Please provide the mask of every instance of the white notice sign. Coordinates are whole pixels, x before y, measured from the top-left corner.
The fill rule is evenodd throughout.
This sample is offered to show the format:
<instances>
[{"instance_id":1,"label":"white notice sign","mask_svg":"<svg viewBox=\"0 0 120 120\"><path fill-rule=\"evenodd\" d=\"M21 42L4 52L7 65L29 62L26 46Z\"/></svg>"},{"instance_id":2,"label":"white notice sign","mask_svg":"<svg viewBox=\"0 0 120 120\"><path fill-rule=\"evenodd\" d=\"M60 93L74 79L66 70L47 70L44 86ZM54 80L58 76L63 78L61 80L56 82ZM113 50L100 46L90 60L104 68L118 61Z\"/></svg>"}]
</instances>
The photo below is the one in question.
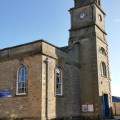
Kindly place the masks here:
<instances>
[{"instance_id":1,"label":"white notice sign","mask_svg":"<svg viewBox=\"0 0 120 120\"><path fill-rule=\"evenodd\" d=\"M94 108L93 104L86 104L82 105L82 112L94 112Z\"/></svg>"},{"instance_id":2,"label":"white notice sign","mask_svg":"<svg viewBox=\"0 0 120 120\"><path fill-rule=\"evenodd\" d=\"M94 109L93 104L89 104L88 107L88 112L94 112Z\"/></svg>"}]
</instances>

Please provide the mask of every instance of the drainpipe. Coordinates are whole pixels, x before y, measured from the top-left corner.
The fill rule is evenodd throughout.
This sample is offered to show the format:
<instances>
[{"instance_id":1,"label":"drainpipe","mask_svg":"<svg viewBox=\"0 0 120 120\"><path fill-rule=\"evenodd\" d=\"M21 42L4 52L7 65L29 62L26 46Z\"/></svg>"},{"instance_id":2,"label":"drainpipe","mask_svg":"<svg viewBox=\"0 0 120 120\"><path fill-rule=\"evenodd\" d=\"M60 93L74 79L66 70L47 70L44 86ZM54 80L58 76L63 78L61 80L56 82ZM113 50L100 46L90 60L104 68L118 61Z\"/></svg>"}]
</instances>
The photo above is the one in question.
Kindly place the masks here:
<instances>
[{"instance_id":1,"label":"drainpipe","mask_svg":"<svg viewBox=\"0 0 120 120\"><path fill-rule=\"evenodd\" d=\"M49 59L47 57L45 61L44 61L46 65L46 87L45 100L45 104L46 102L45 107L45 116L46 120L48 120L48 73L49 75L48 67Z\"/></svg>"}]
</instances>

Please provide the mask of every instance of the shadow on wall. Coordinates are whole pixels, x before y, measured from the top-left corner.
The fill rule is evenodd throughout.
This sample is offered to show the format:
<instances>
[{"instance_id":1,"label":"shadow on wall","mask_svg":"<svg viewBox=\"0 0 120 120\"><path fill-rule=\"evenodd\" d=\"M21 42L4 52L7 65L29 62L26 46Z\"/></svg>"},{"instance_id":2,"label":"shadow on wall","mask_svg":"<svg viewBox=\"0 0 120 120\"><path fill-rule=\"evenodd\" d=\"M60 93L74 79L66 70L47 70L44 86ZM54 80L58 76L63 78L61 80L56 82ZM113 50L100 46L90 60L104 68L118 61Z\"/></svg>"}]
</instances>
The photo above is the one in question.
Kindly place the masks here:
<instances>
[{"instance_id":1,"label":"shadow on wall","mask_svg":"<svg viewBox=\"0 0 120 120\"><path fill-rule=\"evenodd\" d=\"M57 65L56 66L61 69L61 77L59 78L58 79L56 74L55 77L56 82L57 84L58 82L56 81L61 81L62 85L61 88L61 92L59 90L59 83L58 85L56 84L56 91L58 94L56 93L56 118L54 120L72 120L83 120L83 117L80 117L80 105L79 107L80 101L80 71L79 66L75 65L75 63L74 62L69 60L68 53L60 51L57 49L56 48L56 53L58 57ZM58 93L60 92L60 94ZM59 80L60 79L62 80ZM57 90L58 88L58 91Z\"/></svg>"}]
</instances>

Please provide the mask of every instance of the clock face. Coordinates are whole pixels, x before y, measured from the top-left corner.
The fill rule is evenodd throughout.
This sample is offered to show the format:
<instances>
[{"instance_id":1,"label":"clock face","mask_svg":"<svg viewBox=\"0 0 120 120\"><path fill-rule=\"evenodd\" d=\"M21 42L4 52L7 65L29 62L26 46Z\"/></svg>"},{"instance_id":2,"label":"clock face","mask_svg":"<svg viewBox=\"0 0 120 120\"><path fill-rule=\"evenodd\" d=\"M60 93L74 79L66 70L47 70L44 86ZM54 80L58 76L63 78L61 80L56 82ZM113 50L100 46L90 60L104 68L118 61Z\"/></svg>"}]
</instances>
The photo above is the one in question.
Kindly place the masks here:
<instances>
[{"instance_id":1,"label":"clock face","mask_svg":"<svg viewBox=\"0 0 120 120\"><path fill-rule=\"evenodd\" d=\"M80 19L83 19L85 17L85 13L83 12L81 12L80 15Z\"/></svg>"}]
</instances>

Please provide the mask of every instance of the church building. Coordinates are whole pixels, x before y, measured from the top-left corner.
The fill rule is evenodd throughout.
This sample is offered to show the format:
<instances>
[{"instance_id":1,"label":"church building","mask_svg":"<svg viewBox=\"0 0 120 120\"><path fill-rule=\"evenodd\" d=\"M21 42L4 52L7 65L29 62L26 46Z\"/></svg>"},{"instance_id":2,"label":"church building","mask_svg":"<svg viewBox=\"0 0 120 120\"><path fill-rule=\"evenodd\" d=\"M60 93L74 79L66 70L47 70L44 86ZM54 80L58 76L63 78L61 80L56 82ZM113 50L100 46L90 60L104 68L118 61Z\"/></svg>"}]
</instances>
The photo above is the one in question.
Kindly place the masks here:
<instances>
[{"instance_id":1,"label":"church building","mask_svg":"<svg viewBox=\"0 0 120 120\"><path fill-rule=\"evenodd\" d=\"M74 7L69 10L71 18L71 27L69 31L70 35L69 37L68 46L61 47L57 47L43 40L39 40L24 44L7 48L1 49L0 52L0 119L3 120L17 119L18 120L84 120L95 120L97 119L102 120L111 117L112 100L111 97L111 84L109 68L108 47L106 36L105 27L105 14L101 7L101 0L74 0Z\"/></svg>"}]
</instances>

